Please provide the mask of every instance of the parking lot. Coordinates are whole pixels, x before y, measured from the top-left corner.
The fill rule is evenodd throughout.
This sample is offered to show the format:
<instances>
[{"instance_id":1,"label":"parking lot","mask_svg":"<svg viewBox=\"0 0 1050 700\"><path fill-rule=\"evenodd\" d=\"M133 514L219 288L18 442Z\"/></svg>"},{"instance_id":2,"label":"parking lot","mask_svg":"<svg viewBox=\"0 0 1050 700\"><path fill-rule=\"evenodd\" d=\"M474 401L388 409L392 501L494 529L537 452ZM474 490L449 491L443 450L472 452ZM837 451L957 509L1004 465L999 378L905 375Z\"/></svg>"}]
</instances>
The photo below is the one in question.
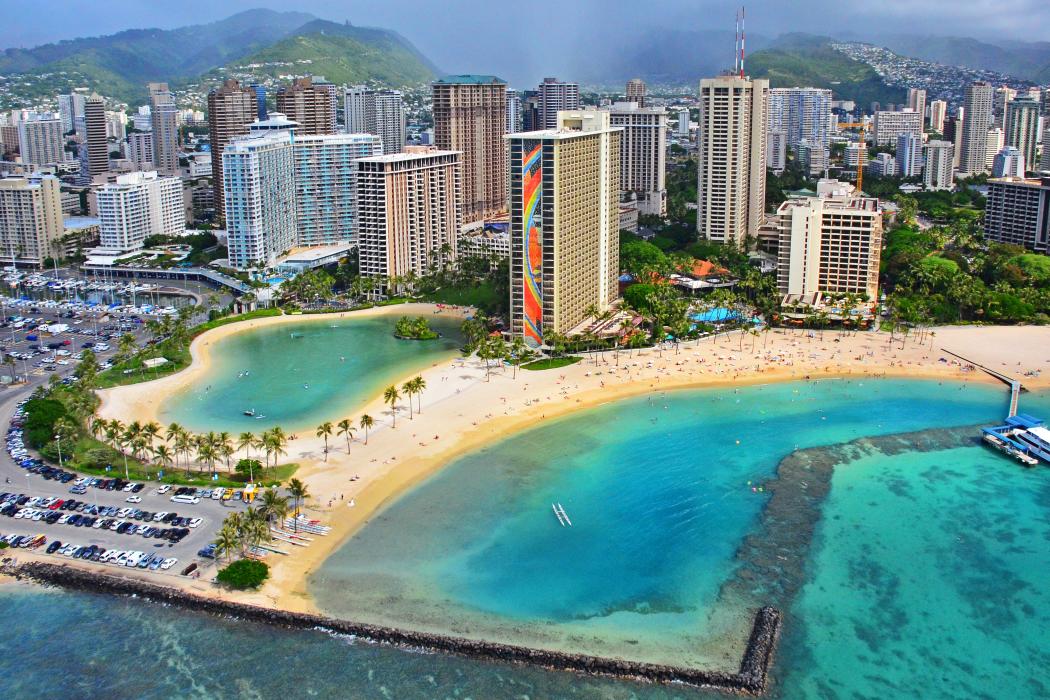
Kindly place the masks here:
<instances>
[{"instance_id":1,"label":"parking lot","mask_svg":"<svg viewBox=\"0 0 1050 700\"><path fill-rule=\"evenodd\" d=\"M171 502L174 491L152 483L123 491L128 484L115 479L92 478L78 484L74 474L57 468L32 470L21 467L26 456L13 457L6 448L0 456L0 491L26 501L7 517L0 514L0 535L44 536L47 543L34 549L42 555L53 542L113 550L163 554L163 559L179 559L167 573L176 574L192 561L201 561L195 554L213 539L214 534L229 511L246 507L240 501L192 497L188 503ZM0 313L0 352L15 359L14 374L26 377L27 383L0 388L0 425L8 428L19 404L54 374L64 379L74 371L78 355L86 346L91 347L104 367L116 353L118 337L129 332L141 344L146 341L145 323L150 317L99 309L79 309L24 301L16 308L6 304ZM44 512L38 519L13 516L25 507ZM175 541L158 532L175 528L188 531ZM60 333L43 334L39 326L67 325ZM146 514L163 514L160 521L144 519ZM175 518L188 518L178 526L171 525ZM72 511L63 508L71 498L74 502ZM26 506L30 499L39 499L33 506ZM58 549L51 555L63 558ZM49 509L61 500L63 505Z\"/></svg>"}]
</instances>

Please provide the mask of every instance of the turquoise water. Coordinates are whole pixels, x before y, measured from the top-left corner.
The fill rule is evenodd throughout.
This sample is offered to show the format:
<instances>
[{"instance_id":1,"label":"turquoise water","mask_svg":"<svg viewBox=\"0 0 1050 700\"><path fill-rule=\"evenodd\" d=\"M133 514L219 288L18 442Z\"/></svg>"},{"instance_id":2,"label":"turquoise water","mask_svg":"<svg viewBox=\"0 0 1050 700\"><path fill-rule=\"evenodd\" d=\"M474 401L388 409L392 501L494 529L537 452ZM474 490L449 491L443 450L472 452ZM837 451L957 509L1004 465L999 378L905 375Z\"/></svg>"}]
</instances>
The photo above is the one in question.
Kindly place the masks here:
<instances>
[{"instance_id":1,"label":"turquoise water","mask_svg":"<svg viewBox=\"0 0 1050 700\"><path fill-rule=\"evenodd\" d=\"M437 560L450 558L449 572L466 560L480 568L421 588L477 618L479 608L513 628L536 615L561 628L574 598L586 616L617 598L605 589L636 595L647 588L638 572L620 573L621 548L663 567L649 574L649 591L665 591L665 601L684 594L658 582L702 555L739 579L730 555L714 555L694 545L710 529L709 545L727 533L769 526L762 510L769 496L747 493L735 500L752 514L743 526L730 508L660 539L640 528L651 552L616 530L619 516L607 515L567 486L587 479L558 476L534 461L545 457L575 471L610 469L583 456L597 448L605 458L625 457L639 466L629 471L617 463L611 473L632 477L603 488L596 473L590 490L629 504L638 490L680 495L675 503L696 502L695 493L724 487L736 499L742 477L767 479L794 445L841 443L861 435L1001 418L1006 393L994 387L880 381L857 384L796 384L728 392L681 392L649 407L646 398L552 423L463 460L400 500L360 534L389 529L391 519L405 503L428 504L437 534L403 540L404 552L386 552L384 561L419 556L420 577L440 569ZM1050 469L1027 470L979 445L918 451L903 444L884 452L857 447L816 449L848 457L838 460L802 569L805 581L796 599L785 606L786 628L774 663L772 698L1046 698L1050 693L1043 675L1050 651L1046 572L1050 570ZM234 697L690 699L730 697L681 687L650 686L380 647L315 632L290 631L115 598L0 585L0 673L7 697L219 698ZM479 492L489 492L512 521L533 507L515 502L534 489L536 508L556 493L579 529L596 517L615 529L596 544L609 559L604 586L589 586L606 602L588 605L583 587L555 602L544 602L553 586L540 574L520 567L517 574L546 589L534 593L504 578L511 595L503 602L485 567L501 571L529 545L474 531L469 522L456 526L424 494L435 488L455 506L491 524ZM563 538L562 580L578 566L589 575L596 568L589 549ZM678 487L656 486L668 461L691 461L704 479L677 477ZM689 603L697 608L723 596L696 568L697 584ZM1024 396L1023 410L1050 416L1050 395ZM480 485L460 481L464 497L444 484L469 467ZM778 457L750 445L758 436L781 443L785 451ZM475 545L466 553L441 540L451 531ZM501 487L488 472L506 472L520 483ZM664 607L663 620L702 614ZM646 617L633 607L628 619L645 632ZM533 450L528 458L506 452L506 444ZM649 506L650 517L672 522L658 507ZM385 591L401 610L401 588ZM475 576L479 595L461 588ZM670 431L672 440L657 440L654 431ZM550 444L554 437L573 439L560 447ZM690 448L667 446L663 442L686 442ZM578 635L581 648L593 641ZM403 512L415 522L424 515Z\"/></svg>"},{"instance_id":2,"label":"turquoise water","mask_svg":"<svg viewBox=\"0 0 1050 700\"><path fill-rule=\"evenodd\" d=\"M259 328L231 335L211 349L212 364L206 376L167 400L160 409L161 423L177 422L194 431L259 431L278 425L290 431L311 428L326 420L354 417L354 413L391 383L453 357L460 346L457 320L430 315L431 326L443 336L433 341L400 340L393 337L393 327L399 314L351 319L314 320ZM255 410L256 417L244 416L245 410Z\"/></svg>"},{"instance_id":3,"label":"turquoise water","mask_svg":"<svg viewBox=\"0 0 1050 700\"><path fill-rule=\"evenodd\" d=\"M569 698L584 700L670 700L674 698L727 698L683 689L642 686L523 667L481 662L450 656L423 654L370 645L318 632L291 631L104 596L53 592L0 586L0 609L6 630L0 638L0 668L5 698L110 698L114 700L227 699L352 698L390 700L430 700L438 697L483 700Z\"/></svg>"},{"instance_id":4,"label":"turquoise water","mask_svg":"<svg viewBox=\"0 0 1050 700\"><path fill-rule=\"evenodd\" d=\"M985 385L940 385L936 382L868 380L861 382L833 381L662 393L616 403L548 423L460 459L386 509L324 564L309 583L319 605L328 612L376 622L439 631L451 629L461 634L661 662L683 662L721 668L737 664L756 600L720 600L721 587L737 566L733 555L756 524L769 495L757 490L774 474L780 459L795 449L844 442L860 437L995 420L1005 410L1005 392ZM560 501L574 525L561 527L550 506Z\"/></svg>"},{"instance_id":5,"label":"turquoise water","mask_svg":"<svg viewBox=\"0 0 1050 700\"><path fill-rule=\"evenodd\" d=\"M836 469L809 563L808 581L795 605L780 652L787 658L783 697L1050 698L1050 684L1042 671L1050 664L1050 591L1046 585L1050 564L1050 481L1046 467L1028 471L990 450L977 446L898 457L866 456Z\"/></svg>"}]
</instances>

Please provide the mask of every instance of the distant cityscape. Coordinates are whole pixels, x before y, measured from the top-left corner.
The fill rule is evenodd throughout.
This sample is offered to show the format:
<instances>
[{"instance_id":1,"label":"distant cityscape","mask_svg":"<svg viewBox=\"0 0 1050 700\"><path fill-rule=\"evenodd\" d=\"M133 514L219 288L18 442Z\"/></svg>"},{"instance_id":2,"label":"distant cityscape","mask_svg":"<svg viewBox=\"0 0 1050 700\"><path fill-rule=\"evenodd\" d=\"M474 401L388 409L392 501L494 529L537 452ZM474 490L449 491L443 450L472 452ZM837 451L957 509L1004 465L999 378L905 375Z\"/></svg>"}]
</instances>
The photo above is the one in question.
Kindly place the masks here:
<instances>
[{"instance_id":1,"label":"distant cityscape","mask_svg":"<svg viewBox=\"0 0 1050 700\"><path fill-rule=\"evenodd\" d=\"M641 78L630 79L616 95L550 76L522 90L493 75L449 75L423 85L336 84L312 73L313 59L241 62L176 91L165 81L142 85L142 106L132 107L83 87L0 114L3 178L0 189L8 214L0 230L0 263L42 267L60 261L100 269L135 264L163 265L164 255L147 244L208 230L218 241L206 263L259 287L258 304L272 298L289 274L332 265L350 256L377 297L403 294L406 280L471 257L503 262L511 275L509 327L540 347L546 327L556 334L580 334L616 305L624 279L639 281L637 271L619 265L620 232L648 241L675 226L691 227L697 240L742 249L775 275L783 304L819 306L821 295L854 294L876 302L884 229L900 212L902 197L976 187L985 202L984 237L1047 253L1050 215L1050 89L990 71L943 66L861 43L836 43L831 48L869 67L907 98L898 104L839 99L835 87L771 87L769 80L747 77L743 56L731 72L698 80L698 88L651 91ZM1 78L4 100L16 99L25 75ZM807 186L767 192L767 179L790 177ZM580 185L542 173L565 172L562 160L579 169ZM704 280L684 279L683 289L694 289Z\"/></svg>"}]
</instances>

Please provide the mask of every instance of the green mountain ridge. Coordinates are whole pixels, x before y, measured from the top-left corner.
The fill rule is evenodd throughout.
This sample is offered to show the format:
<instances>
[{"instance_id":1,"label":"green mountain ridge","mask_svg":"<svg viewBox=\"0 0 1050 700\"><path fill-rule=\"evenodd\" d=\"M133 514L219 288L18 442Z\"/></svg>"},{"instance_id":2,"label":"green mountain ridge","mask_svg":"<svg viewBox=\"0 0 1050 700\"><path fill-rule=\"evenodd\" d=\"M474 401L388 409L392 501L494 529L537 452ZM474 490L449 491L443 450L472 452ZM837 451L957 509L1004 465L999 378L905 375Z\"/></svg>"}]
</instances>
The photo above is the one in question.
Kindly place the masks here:
<instances>
[{"instance_id":1,"label":"green mountain ridge","mask_svg":"<svg viewBox=\"0 0 1050 700\"><path fill-rule=\"evenodd\" d=\"M806 86L832 89L834 99L853 100L865 107L875 100L884 103L901 103L907 95L903 89L887 85L873 68L832 48L832 38L805 34L784 34L769 47L749 55L746 64L749 74L756 78L768 78L772 87L787 87Z\"/></svg>"},{"instance_id":2,"label":"green mountain ridge","mask_svg":"<svg viewBox=\"0 0 1050 700\"><path fill-rule=\"evenodd\" d=\"M394 86L414 84L432 79L438 70L411 43L392 30L358 27L325 21L306 13L247 10L217 22L169 30L151 29L128 30L107 36L75 39L26 49L10 49L0 52L0 82L6 77L13 104L49 98L82 86L131 105L145 103L147 82L164 81L175 87L194 87L206 76L251 63L282 62L301 65L301 71L285 68L262 68L255 72L262 76L298 72L320 75L336 83L376 81Z\"/></svg>"},{"instance_id":3,"label":"green mountain ridge","mask_svg":"<svg viewBox=\"0 0 1050 700\"><path fill-rule=\"evenodd\" d=\"M431 80L438 74L438 69L409 42L397 33L391 30L353 26L321 20L314 20L298 29L293 35L215 70L211 74L243 70L250 64L297 64L297 68L292 71L319 75L336 84L376 81L393 87L417 84ZM290 72L287 65L251 67L253 74L274 77Z\"/></svg>"}]
</instances>

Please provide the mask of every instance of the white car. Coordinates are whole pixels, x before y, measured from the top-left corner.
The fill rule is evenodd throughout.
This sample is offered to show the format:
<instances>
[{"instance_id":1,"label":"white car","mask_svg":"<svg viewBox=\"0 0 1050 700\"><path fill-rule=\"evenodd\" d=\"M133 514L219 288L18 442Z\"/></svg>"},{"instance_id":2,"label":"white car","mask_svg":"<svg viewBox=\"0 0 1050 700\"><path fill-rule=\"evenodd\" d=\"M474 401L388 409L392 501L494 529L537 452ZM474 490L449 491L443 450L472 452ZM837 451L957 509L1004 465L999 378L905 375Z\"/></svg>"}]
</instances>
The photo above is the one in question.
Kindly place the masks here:
<instances>
[{"instance_id":1,"label":"white car","mask_svg":"<svg viewBox=\"0 0 1050 700\"><path fill-rule=\"evenodd\" d=\"M190 504L196 504L200 503L201 498L194 496L181 495L178 495L170 497L170 501L175 503Z\"/></svg>"},{"instance_id":2,"label":"white car","mask_svg":"<svg viewBox=\"0 0 1050 700\"><path fill-rule=\"evenodd\" d=\"M164 494L168 492L171 488L171 484L165 484L158 488L157 493L160 494Z\"/></svg>"},{"instance_id":3,"label":"white car","mask_svg":"<svg viewBox=\"0 0 1050 700\"><path fill-rule=\"evenodd\" d=\"M135 485L134 483L129 483L124 487L123 487L122 491L127 492L131 492Z\"/></svg>"},{"instance_id":4,"label":"white car","mask_svg":"<svg viewBox=\"0 0 1050 700\"><path fill-rule=\"evenodd\" d=\"M212 492L211 497L214 500L220 500L226 489L223 487L218 487Z\"/></svg>"},{"instance_id":5,"label":"white car","mask_svg":"<svg viewBox=\"0 0 1050 700\"><path fill-rule=\"evenodd\" d=\"M155 514L153 518L153 522L159 522L168 515L168 512L161 511Z\"/></svg>"},{"instance_id":6,"label":"white car","mask_svg":"<svg viewBox=\"0 0 1050 700\"><path fill-rule=\"evenodd\" d=\"M126 507L118 510L117 515L118 518L126 518L130 514L132 509Z\"/></svg>"},{"instance_id":7,"label":"white car","mask_svg":"<svg viewBox=\"0 0 1050 700\"><path fill-rule=\"evenodd\" d=\"M164 560L161 566L161 570L168 570L172 568L176 564L178 560L177 558L168 558Z\"/></svg>"},{"instance_id":8,"label":"white car","mask_svg":"<svg viewBox=\"0 0 1050 700\"><path fill-rule=\"evenodd\" d=\"M141 503L142 499L136 495L132 495L126 498L126 502L135 504L137 503Z\"/></svg>"},{"instance_id":9,"label":"white car","mask_svg":"<svg viewBox=\"0 0 1050 700\"><path fill-rule=\"evenodd\" d=\"M195 528L199 526L203 521L203 519L199 517L195 517L190 519L188 526L191 528Z\"/></svg>"},{"instance_id":10,"label":"white car","mask_svg":"<svg viewBox=\"0 0 1050 700\"><path fill-rule=\"evenodd\" d=\"M117 557L114 563L118 566L125 566L130 556L131 552L121 552Z\"/></svg>"},{"instance_id":11,"label":"white car","mask_svg":"<svg viewBox=\"0 0 1050 700\"><path fill-rule=\"evenodd\" d=\"M57 520L57 524L66 524L72 516L72 514L64 514Z\"/></svg>"},{"instance_id":12,"label":"white car","mask_svg":"<svg viewBox=\"0 0 1050 700\"><path fill-rule=\"evenodd\" d=\"M61 359L62 360L57 360L55 364L62 366L67 366L71 363L67 360Z\"/></svg>"}]
</instances>

